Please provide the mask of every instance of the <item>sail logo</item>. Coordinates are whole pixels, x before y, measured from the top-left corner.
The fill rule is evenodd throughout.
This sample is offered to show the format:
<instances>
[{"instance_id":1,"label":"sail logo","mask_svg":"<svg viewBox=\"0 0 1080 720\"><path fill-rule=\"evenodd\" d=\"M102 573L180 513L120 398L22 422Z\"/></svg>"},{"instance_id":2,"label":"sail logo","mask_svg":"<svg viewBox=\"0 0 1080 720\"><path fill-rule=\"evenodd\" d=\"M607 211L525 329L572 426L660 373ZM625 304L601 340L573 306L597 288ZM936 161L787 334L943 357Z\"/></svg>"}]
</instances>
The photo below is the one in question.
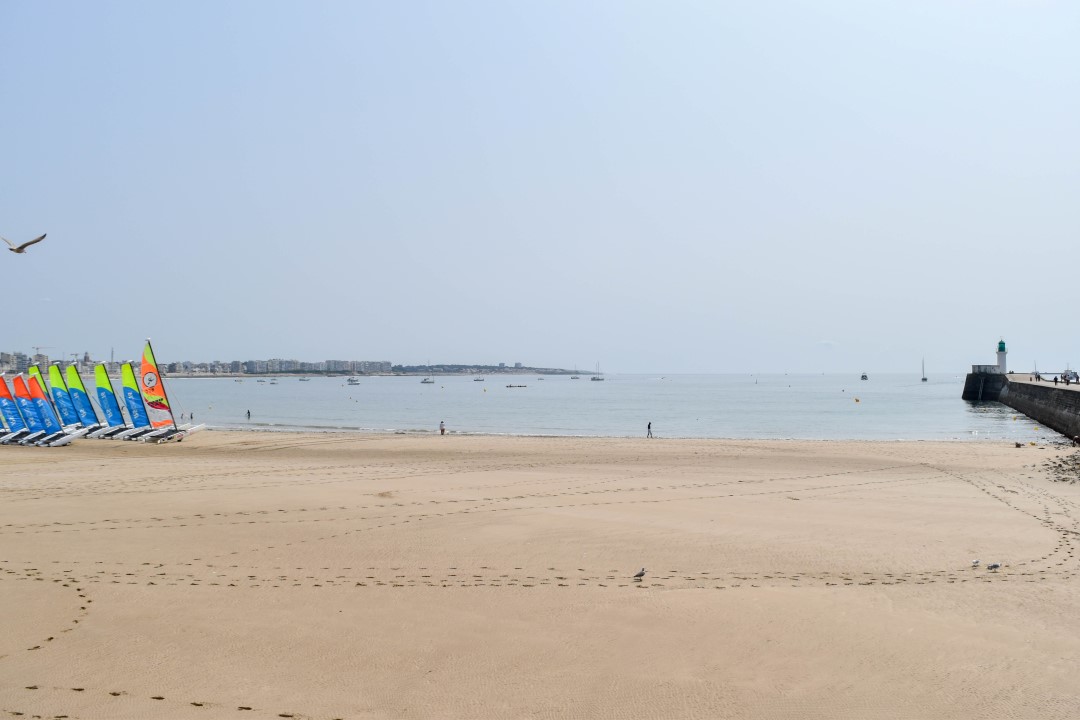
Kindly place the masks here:
<instances>
[{"instance_id":1,"label":"sail logo","mask_svg":"<svg viewBox=\"0 0 1080 720\"><path fill-rule=\"evenodd\" d=\"M158 384L158 376L153 372L147 372L143 377L143 382L146 388L151 389L155 388Z\"/></svg>"}]
</instances>

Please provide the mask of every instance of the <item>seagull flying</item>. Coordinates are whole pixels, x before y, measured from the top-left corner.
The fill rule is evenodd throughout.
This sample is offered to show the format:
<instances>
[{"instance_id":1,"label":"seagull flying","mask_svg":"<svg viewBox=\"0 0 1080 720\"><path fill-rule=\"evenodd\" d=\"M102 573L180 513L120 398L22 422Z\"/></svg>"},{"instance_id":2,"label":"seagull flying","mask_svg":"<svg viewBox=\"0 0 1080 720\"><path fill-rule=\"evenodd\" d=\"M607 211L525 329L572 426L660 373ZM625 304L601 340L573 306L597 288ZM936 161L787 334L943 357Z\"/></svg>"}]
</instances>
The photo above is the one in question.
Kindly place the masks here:
<instances>
[{"instance_id":1,"label":"seagull flying","mask_svg":"<svg viewBox=\"0 0 1080 720\"><path fill-rule=\"evenodd\" d=\"M632 577L636 580L641 580L644 576L646 572L646 570L644 567Z\"/></svg>"},{"instance_id":2,"label":"seagull flying","mask_svg":"<svg viewBox=\"0 0 1080 720\"><path fill-rule=\"evenodd\" d=\"M28 247L42 241L46 236L46 234L42 234L41 236L17 246L13 243L5 238L0 237L2 239L10 246L9 250L15 253L23 254Z\"/></svg>"}]
</instances>

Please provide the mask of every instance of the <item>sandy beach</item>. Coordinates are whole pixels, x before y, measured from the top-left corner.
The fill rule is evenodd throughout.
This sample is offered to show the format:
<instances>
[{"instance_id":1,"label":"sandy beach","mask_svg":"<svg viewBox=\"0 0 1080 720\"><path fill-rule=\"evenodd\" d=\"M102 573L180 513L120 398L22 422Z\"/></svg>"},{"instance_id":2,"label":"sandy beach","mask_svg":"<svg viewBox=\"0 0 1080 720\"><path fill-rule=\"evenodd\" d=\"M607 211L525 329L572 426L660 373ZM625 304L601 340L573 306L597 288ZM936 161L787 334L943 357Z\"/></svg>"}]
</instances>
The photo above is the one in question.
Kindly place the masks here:
<instances>
[{"instance_id":1,"label":"sandy beach","mask_svg":"<svg viewBox=\"0 0 1080 720\"><path fill-rule=\"evenodd\" d=\"M204 432L173 446L84 440L58 450L0 447L0 711L9 716L56 718L1070 718L1080 716L1080 583L1076 546L1080 529L1080 484L1055 482L1044 464L1075 451L985 443L772 442Z\"/></svg>"}]
</instances>

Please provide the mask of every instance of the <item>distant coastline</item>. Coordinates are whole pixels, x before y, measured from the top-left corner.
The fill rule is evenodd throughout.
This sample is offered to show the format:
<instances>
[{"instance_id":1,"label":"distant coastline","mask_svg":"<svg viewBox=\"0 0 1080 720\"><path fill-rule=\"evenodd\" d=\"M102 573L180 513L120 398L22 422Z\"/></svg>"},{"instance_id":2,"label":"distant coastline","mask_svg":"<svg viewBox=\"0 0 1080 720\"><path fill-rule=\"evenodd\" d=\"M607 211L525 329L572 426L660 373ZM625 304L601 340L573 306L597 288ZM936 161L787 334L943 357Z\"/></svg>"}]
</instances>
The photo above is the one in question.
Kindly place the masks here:
<instances>
[{"instance_id":1,"label":"distant coastline","mask_svg":"<svg viewBox=\"0 0 1080 720\"><path fill-rule=\"evenodd\" d=\"M163 376L170 379L185 378L229 378L233 379L256 378L305 378L328 377L421 377L430 375L439 376L529 376L545 375L550 376L590 376L596 373L588 371L581 371L558 368L480 366L474 365L434 365L432 366L407 366L388 372L308 371L295 371L252 373L242 372L162 372Z\"/></svg>"}]
</instances>

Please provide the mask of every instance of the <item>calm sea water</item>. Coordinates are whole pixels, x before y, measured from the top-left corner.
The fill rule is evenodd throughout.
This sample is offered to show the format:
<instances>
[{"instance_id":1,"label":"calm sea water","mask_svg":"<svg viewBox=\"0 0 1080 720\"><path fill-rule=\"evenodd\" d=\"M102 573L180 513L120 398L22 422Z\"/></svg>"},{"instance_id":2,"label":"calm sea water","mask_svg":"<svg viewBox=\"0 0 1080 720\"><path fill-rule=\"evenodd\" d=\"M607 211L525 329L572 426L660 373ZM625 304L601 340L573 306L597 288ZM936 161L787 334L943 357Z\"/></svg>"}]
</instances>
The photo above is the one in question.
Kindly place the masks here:
<instances>
[{"instance_id":1,"label":"calm sea water","mask_svg":"<svg viewBox=\"0 0 1080 720\"><path fill-rule=\"evenodd\" d=\"M211 428L385 432L436 432L441 420L451 432L494 434L580 436L644 436L649 421L657 437L681 438L927 440L1032 440L1056 438L1055 434L999 403L972 404L961 400L963 375L931 379L925 384L912 375L875 375L866 381L847 375L607 375L604 383L558 377L502 376L475 383L469 376L437 377L435 384L420 384L420 377L363 377L358 385L347 385L344 378L281 379L258 382L254 379L169 379L167 387L176 412L192 413Z\"/></svg>"}]
</instances>

